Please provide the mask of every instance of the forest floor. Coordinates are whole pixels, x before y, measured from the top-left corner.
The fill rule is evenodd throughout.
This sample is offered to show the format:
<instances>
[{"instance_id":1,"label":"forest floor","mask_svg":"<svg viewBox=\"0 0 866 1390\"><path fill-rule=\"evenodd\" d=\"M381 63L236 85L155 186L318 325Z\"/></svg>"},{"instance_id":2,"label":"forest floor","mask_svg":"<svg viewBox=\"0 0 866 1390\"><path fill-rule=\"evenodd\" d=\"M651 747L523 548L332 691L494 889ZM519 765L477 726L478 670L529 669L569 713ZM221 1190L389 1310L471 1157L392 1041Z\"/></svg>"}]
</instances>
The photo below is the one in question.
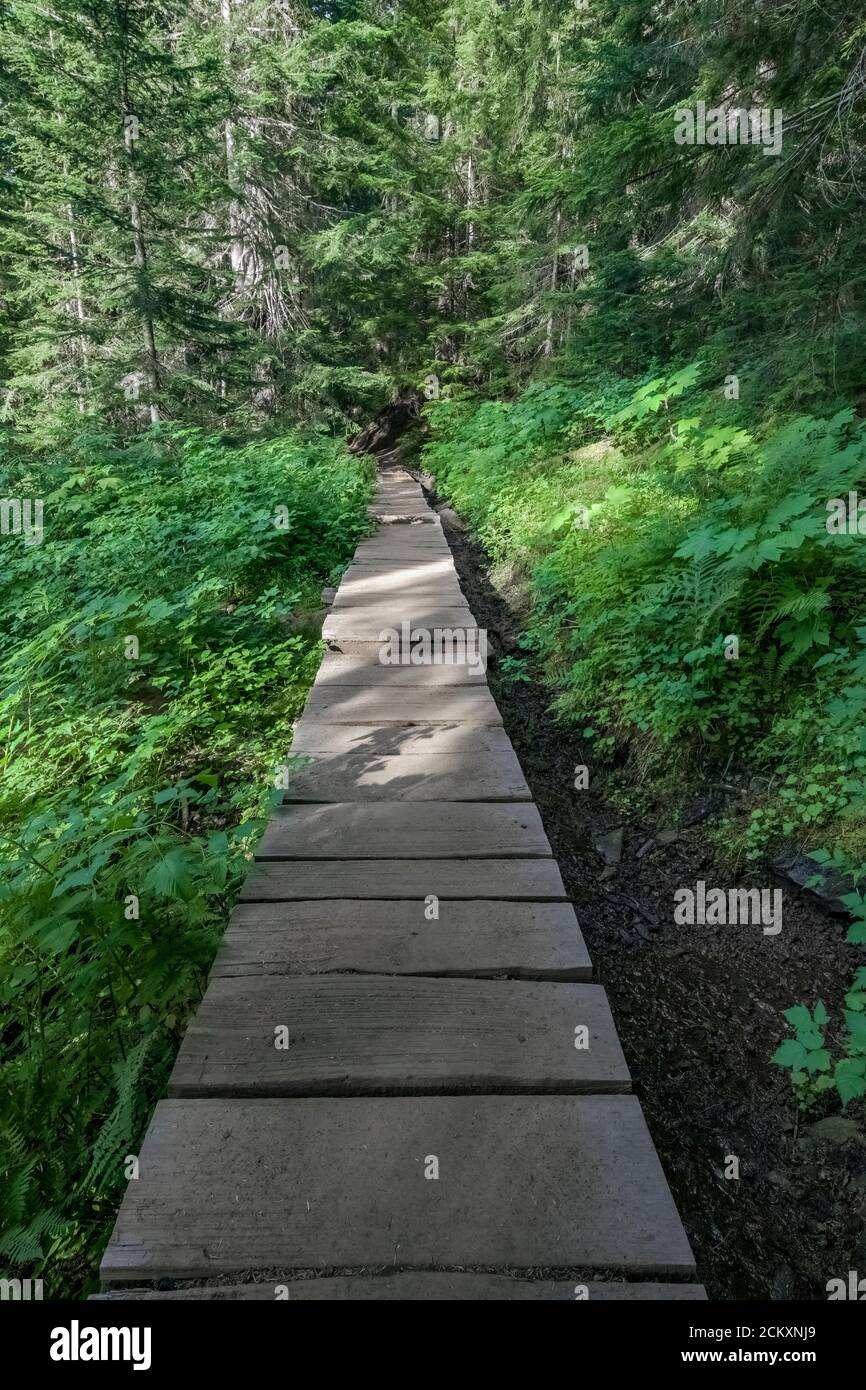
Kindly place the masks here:
<instances>
[{"instance_id":1,"label":"forest floor","mask_svg":"<svg viewBox=\"0 0 866 1390\"><path fill-rule=\"evenodd\" d=\"M518 652L520 595L494 583L491 560L434 492L462 587L479 625L488 630L490 685L537 804L592 956L595 979L606 987L632 1077L711 1299L825 1299L827 1281L866 1268L866 1141L853 1121L818 1110L803 1116L794 1101L788 1074L768 1060L787 1030L780 1012L795 1003L837 998L849 984L854 954L844 943L844 926L806 893L785 883L783 930L765 938L758 926L678 926L673 923L674 892L701 879L709 885L731 886L730 869L721 868L708 831L725 809L726 797L698 769L680 785L675 809L668 790L642 783L638 810L630 810L614 773L592 790L574 790L574 768L587 760L577 729L552 719L549 691L539 683L502 677L500 657ZM622 829L622 853L618 865L609 867L594 845L601 836ZM739 877L738 886L779 887L781 882L765 866ZM729 1155L739 1159L739 1179L725 1177Z\"/></svg>"}]
</instances>

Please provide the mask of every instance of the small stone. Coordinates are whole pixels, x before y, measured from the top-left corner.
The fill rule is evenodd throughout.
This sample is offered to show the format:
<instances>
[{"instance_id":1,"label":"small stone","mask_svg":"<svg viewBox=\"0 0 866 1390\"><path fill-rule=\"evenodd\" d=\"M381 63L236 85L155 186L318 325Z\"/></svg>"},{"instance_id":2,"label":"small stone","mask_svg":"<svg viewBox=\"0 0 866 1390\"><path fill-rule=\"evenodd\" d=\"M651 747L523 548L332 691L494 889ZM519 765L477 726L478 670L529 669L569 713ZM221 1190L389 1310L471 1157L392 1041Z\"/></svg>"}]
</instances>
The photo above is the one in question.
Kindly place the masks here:
<instances>
[{"instance_id":1,"label":"small stone","mask_svg":"<svg viewBox=\"0 0 866 1390\"><path fill-rule=\"evenodd\" d=\"M778 1170L773 1170L767 1174L767 1181L777 1188L786 1189L791 1187L791 1183L784 1173Z\"/></svg>"},{"instance_id":2,"label":"small stone","mask_svg":"<svg viewBox=\"0 0 866 1390\"><path fill-rule=\"evenodd\" d=\"M860 1126L853 1120L840 1115L826 1117L808 1126L806 1133L813 1142L817 1142L840 1145L850 1141L854 1141L862 1145L866 1145L866 1136Z\"/></svg>"},{"instance_id":3,"label":"small stone","mask_svg":"<svg viewBox=\"0 0 866 1390\"><path fill-rule=\"evenodd\" d=\"M809 890L834 914L849 917L849 910L841 899L855 890L853 880L835 869L820 865L810 858L795 851L788 850L775 859L771 866L776 873L787 878L798 886L803 887L817 876L819 881Z\"/></svg>"},{"instance_id":4,"label":"small stone","mask_svg":"<svg viewBox=\"0 0 866 1390\"><path fill-rule=\"evenodd\" d=\"M607 865L618 865L621 861L623 846L623 829L620 827L603 835L596 837L594 841L594 848L604 860Z\"/></svg>"},{"instance_id":5,"label":"small stone","mask_svg":"<svg viewBox=\"0 0 866 1390\"><path fill-rule=\"evenodd\" d=\"M444 506L437 509L440 517L444 524L458 531L465 531L465 524L456 512L449 507Z\"/></svg>"}]
</instances>

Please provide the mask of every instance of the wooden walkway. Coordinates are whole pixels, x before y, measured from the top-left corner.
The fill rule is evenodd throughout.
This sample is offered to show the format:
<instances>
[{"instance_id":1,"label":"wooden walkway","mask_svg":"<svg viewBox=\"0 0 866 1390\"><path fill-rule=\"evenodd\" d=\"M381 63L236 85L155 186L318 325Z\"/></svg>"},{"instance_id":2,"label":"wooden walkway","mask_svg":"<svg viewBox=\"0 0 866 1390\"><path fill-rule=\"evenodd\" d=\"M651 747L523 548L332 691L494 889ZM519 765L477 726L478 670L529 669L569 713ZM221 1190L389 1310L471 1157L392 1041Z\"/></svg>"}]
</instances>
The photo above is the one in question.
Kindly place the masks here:
<instances>
[{"instance_id":1,"label":"wooden walkway","mask_svg":"<svg viewBox=\"0 0 866 1390\"><path fill-rule=\"evenodd\" d=\"M409 474L382 471L372 511L380 523L375 536L360 543L323 630L329 645L291 748L306 759L262 839L196 1017L186 1033L165 1099L157 1106L101 1267L105 1298L449 1299L702 1298L688 1244L629 1077L603 988L591 983L590 961L541 822L483 674L464 664L382 665L380 635L387 628L474 630L439 520ZM154 1280L194 1281L190 1287L154 1293Z\"/></svg>"}]
</instances>

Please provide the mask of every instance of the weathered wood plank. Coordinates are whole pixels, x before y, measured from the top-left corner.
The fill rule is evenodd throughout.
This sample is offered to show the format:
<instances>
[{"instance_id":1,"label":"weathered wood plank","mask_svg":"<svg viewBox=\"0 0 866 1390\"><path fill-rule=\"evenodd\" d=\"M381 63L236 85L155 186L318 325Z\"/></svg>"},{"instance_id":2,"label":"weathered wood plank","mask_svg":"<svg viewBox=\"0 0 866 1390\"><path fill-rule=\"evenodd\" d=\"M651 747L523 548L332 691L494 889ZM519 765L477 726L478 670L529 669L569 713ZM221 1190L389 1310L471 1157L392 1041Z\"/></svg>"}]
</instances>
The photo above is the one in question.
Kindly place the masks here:
<instances>
[{"instance_id":1,"label":"weathered wood plank","mask_svg":"<svg viewBox=\"0 0 866 1390\"><path fill-rule=\"evenodd\" d=\"M370 518L376 520L379 525L409 525L435 523L439 518L424 504L419 505L408 502L382 500L367 507L367 513Z\"/></svg>"},{"instance_id":2,"label":"weathered wood plank","mask_svg":"<svg viewBox=\"0 0 866 1390\"><path fill-rule=\"evenodd\" d=\"M313 901L278 903L239 903L235 908L214 963L212 976L287 975L314 975L345 972L440 976L590 981L592 965L571 904L442 900L436 920L427 917L422 899L414 901Z\"/></svg>"},{"instance_id":3,"label":"weathered wood plank","mask_svg":"<svg viewBox=\"0 0 866 1390\"><path fill-rule=\"evenodd\" d=\"M385 488L377 490L367 508L375 512L405 509L415 516L436 520L440 519L421 494L405 488Z\"/></svg>"},{"instance_id":4,"label":"weathered wood plank","mask_svg":"<svg viewBox=\"0 0 866 1390\"><path fill-rule=\"evenodd\" d=\"M471 673L474 669L464 665L443 664L418 666L404 665L385 665L379 661L377 648L368 645L365 649L352 653L326 651L316 677L315 684L321 687L407 686L420 688L458 685L485 688L486 676Z\"/></svg>"},{"instance_id":5,"label":"weathered wood plank","mask_svg":"<svg viewBox=\"0 0 866 1390\"><path fill-rule=\"evenodd\" d=\"M396 494L410 496L426 503L423 490L417 481L410 479L393 479L380 477L376 483L374 496L392 495Z\"/></svg>"},{"instance_id":6,"label":"weathered wood plank","mask_svg":"<svg viewBox=\"0 0 866 1390\"><path fill-rule=\"evenodd\" d=\"M371 506L389 505L396 503L413 507L428 513L432 516L436 514L428 502L417 483L411 484L404 482L381 482L374 491Z\"/></svg>"},{"instance_id":7,"label":"weathered wood plank","mask_svg":"<svg viewBox=\"0 0 866 1390\"><path fill-rule=\"evenodd\" d=\"M400 476L391 476L380 473L376 480L376 491L403 490L417 492L420 497L424 495L421 485L418 481L407 474Z\"/></svg>"},{"instance_id":8,"label":"weathered wood plank","mask_svg":"<svg viewBox=\"0 0 866 1390\"><path fill-rule=\"evenodd\" d=\"M444 532L440 519L436 513L430 513L432 520L428 522L410 523L402 529L406 531L405 539L414 543L429 545L435 542L444 542ZM380 529L373 536L364 538L359 544L359 548L364 547L368 548L377 541L387 541L393 538L387 529Z\"/></svg>"},{"instance_id":9,"label":"weathered wood plank","mask_svg":"<svg viewBox=\"0 0 866 1390\"><path fill-rule=\"evenodd\" d=\"M404 604L411 610L417 605L424 609L456 608L468 606L455 576L450 582L443 579L435 581L426 580L421 586L407 582L400 585L399 603ZM349 584L343 583L337 591L332 608L351 607L372 608L386 603L392 607L394 603L394 584L377 575L374 582L353 581Z\"/></svg>"},{"instance_id":10,"label":"weathered wood plank","mask_svg":"<svg viewBox=\"0 0 866 1390\"><path fill-rule=\"evenodd\" d=\"M442 557L418 555L403 557L360 559L356 556L344 573L344 578L352 579L372 574L391 577L389 581L391 585L413 582L417 584L426 579L433 580L444 577L453 577L457 573L449 551L448 555Z\"/></svg>"},{"instance_id":11,"label":"weathered wood plank","mask_svg":"<svg viewBox=\"0 0 866 1390\"><path fill-rule=\"evenodd\" d=\"M382 726L389 725L462 723L484 727L502 726L501 714L481 678L475 685L441 685L425 687L402 687L397 696L384 685L357 687L339 687L313 684L302 717L319 723Z\"/></svg>"},{"instance_id":12,"label":"weathered wood plank","mask_svg":"<svg viewBox=\"0 0 866 1390\"><path fill-rule=\"evenodd\" d=\"M354 563L362 563L366 560L380 562L387 559L404 562L418 559L426 563L433 559L450 558L451 552L443 533L438 526L419 523L417 525L381 528L374 537L359 543L354 558Z\"/></svg>"},{"instance_id":13,"label":"weathered wood plank","mask_svg":"<svg viewBox=\"0 0 866 1390\"><path fill-rule=\"evenodd\" d=\"M284 796L284 802L329 802L398 800L405 801L530 801L531 795L515 755L509 752L496 754L441 754L380 757L361 754L327 754L307 755L312 761L295 769L289 760L288 784Z\"/></svg>"},{"instance_id":14,"label":"weathered wood plank","mask_svg":"<svg viewBox=\"0 0 866 1390\"><path fill-rule=\"evenodd\" d=\"M399 480L379 480L374 493L374 500L399 498L401 500L409 500L423 505L429 509L429 505L420 486L416 483Z\"/></svg>"},{"instance_id":15,"label":"weathered wood plank","mask_svg":"<svg viewBox=\"0 0 866 1390\"><path fill-rule=\"evenodd\" d=\"M138 1180L130 1182L101 1267L104 1282L178 1276L198 1278L259 1268L388 1267L398 1259L404 1268L457 1267L618 1269L637 1274L690 1275L695 1264L637 1101L633 1096L427 1096L390 1098L163 1101L158 1105L140 1153ZM435 1157L439 1180L424 1179Z\"/></svg>"},{"instance_id":16,"label":"weathered wood plank","mask_svg":"<svg viewBox=\"0 0 866 1390\"><path fill-rule=\"evenodd\" d=\"M467 604L441 606L434 600L422 599L412 595L394 595L394 600L332 608L323 622L322 634L325 641L346 641L379 643L402 641L402 623L409 623L411 630L426 629L429 634L435 629L464 633L473 630L472 644L476 641L474 631L479 626ZM464 636L463 646L458 649L462 656L466 644ZM454 638L442 639L453 646Z\"/></svg>"},{"instance_id":17,"label":"weathered wood plank","mask_svg":"<svg viewBox=\"0 0 866 1390\"><path fill-rule=\"evenodd\" d=\"M167 1089L175 1098L462 1094L623 1093L632 1085L603 989L597 985L382 976L329 975L316 978L264 975L255 977L213 978L186 1032ZM286 1046L276 1047L275 1032L281 1027Z\"/></svg>"},{"instance_id":18,"label":"weathered wood plank","mask_svg":"<svg viewBox=\"0 0 866 1390\"><path fill-rule=\"evenodd\" d=\"M370 859L468 859L549 857L552 852L534 803L473 803L380 801L367 804L355 802L282 805L273 814L255 850L255 860Z\"/></svg>"},{"instance_id":19,"label":"weathered wood plank","mask_svg":"<svg viewBox=\"0 0 866 1390\"><path fill-rule=\"evenodd\" d=\"M321 1301L685 1301L706 1301L705 1288L700 1284L617 1281L578 1283L574 1280L547 1280L483 1273L423 1271L376 1275L270 1279L238 1284L213 1284L169 1290L122 1288L90 1296L90 1301L239 1301Z\"/></svg>"},{"instance_id":20,"label":"weathered wood plank","mask_svg":"<svg viewBox=\"0 0 866 1390\"><path fill-rule=\"evenodd\" d=\"M291 752L299 754L319 752L342 753L361 753L367 756L385 756L431 754L453 754L465 751L477 753L496 753L511 750L511 743L503 728L463 722L440 724L421 722L414 724L344 724L332 723L306 716L296 725L293 736ZM395 698L402 699L402 689Z\"/></svg>"},{"instance_id":21,"label":"weathered wood plank","mask_svg":"<svg viewBox=\"0 0 866 1390\"><path fill-rule=\"evenodd\" d=\"M264 902L343 898L347 899L422 900L432 894L442 899L481 899L525 902L569 901L554 859L424 860L328 860L255 862L239 893L242 901Z\"/></svg>"}]
</instances>

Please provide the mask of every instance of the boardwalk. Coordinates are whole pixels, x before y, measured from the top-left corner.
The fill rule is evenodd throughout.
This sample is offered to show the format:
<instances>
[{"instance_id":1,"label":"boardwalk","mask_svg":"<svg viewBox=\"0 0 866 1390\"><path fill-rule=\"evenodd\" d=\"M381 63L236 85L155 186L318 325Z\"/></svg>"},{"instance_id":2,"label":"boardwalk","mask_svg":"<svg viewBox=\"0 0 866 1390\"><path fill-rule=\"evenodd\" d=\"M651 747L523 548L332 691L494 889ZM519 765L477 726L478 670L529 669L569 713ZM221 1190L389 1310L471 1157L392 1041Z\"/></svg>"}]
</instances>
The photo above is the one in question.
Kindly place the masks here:
<instances>
[{"instance_id":1,"label":"boardwalk","mask_svg":"<svg viewBox=\"0 0 866 1390\"><path fill-rule=\"evenodd\" d=\"M164 1100L157 1107L101 1266L105 1296L131 1298L450 1299L701 1298L691 1252L630 1081L604 990L591 982L590 961L538 813L483 675L467 664L387 665L378 660L385 628L476 633L440 523L407 473L381 472L372 510L380 525L358 548L323 630L329 646L293 742L298 761L286 797L264 834L216 960L205 997L185 1037ZM167 1278L187 1286L155 1293L153 1283Z\"/></svg>"}]
</instances>

